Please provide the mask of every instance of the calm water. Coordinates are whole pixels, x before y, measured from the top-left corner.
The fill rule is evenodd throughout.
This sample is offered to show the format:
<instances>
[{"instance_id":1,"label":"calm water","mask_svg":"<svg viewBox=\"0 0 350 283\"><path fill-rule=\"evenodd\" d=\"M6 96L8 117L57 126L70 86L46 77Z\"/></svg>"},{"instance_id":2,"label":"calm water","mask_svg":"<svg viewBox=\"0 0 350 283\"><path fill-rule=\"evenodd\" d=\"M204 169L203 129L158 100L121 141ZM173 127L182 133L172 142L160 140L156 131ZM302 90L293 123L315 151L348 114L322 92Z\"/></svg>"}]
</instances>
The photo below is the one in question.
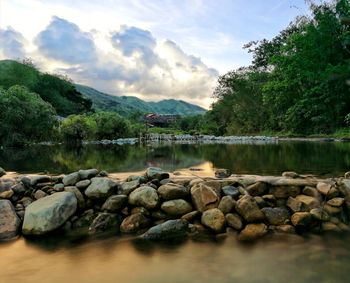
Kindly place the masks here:
<instances>
[{"instance_id":1,"label":"calm water","mask_svg":"<svg viewBox=\"0 0 350 283\"><path fill-rule=\"evenodd\" d=\"M188 242L178 245L135 245L132 241L122 240L115 237L105 240L96 240L83 243L61 244L57 241L34 243L20 239L13 242L0 245L0 262L1 270L0 283L36 283L40 282L51 283L73 282L78 283L113 283L117 282L134 283L138 282L147 283L189 283L229 283L233 282L246 283L336 283L349 282L350 251L349 236L336 237L321 237L314 236L308 240L297 237L284 235L280 238L260 241L253 245L248 246L237 243L233 238L228 238L224 243L201 242Z\"/></svg>"},{"instance_id":2,"label":"calm water","mask_svg":"<svg viewBox=\"0 0 350 283\"><path fill-rule=\"evenodd\" d=\"M78 149L73 149L62 146L34 146L24 149L6 149L0 150L0 165L9 171L15 171L23 173L47 172L52 173L68 173L83 168L89 168L93 167L110 172L124 172L144 170L147 166L158 166L171 171L178 169L199 166L206 163L208 168L230 168L234 173L269 174L277 175L289 170L301 173L308 173L323 176L336 176L341 175L350 170L350 143L330 142L286 142L259 144L234 144L230 145L206 144L197 145L193 144L175 144L147 146L133 145L86 145Z\"/></svg>"}]
</instances>

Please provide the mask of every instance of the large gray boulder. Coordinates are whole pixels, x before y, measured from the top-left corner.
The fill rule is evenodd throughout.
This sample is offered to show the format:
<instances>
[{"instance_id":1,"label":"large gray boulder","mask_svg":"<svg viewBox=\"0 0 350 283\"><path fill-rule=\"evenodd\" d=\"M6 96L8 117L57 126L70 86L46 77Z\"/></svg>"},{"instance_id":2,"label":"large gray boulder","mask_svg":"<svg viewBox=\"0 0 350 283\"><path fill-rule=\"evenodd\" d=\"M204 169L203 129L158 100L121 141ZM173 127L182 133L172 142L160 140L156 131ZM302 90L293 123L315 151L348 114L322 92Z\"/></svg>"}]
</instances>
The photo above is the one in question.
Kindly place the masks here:
<instances>
[{"instance_id":1,"label":"large gray boulder","mask_svg":"<svg viewBox=\"0 0 350 283\"><path fill-rule=\"evenodd\" d=\"M9 200L0 200L0 241L4 240L8 240L13 238L17 236L19 227L20 225L20 220L16 214L15 210L12 204Z\"/></svg>"},{"instance_id":2,"label":"large gray boulder","mask_svg":"<svg viewBox=\"0 0 350 283\"><path fill-rule=\"evenodd\" d=\"M134 181L130 181L122 183L119 192L120 194L128 196L126 195L128 195L138 187L139 187L140 183L140 181L138 180L132 180Z\"/></svg>"},{"instance_id":3,"label":"large gray boulder","mask_svg":"<svg viewBox=\"0 0 350 283\"><path fill-rule=\"evenodd\" d=\"M91 179L91 183L88 187L85 192L85 195L89 198L98 200L101 199L106 199L114 193L118 188L119 184L116 182L106 177L96 177Z\"/></svg>"},{"instance_id":4,"label":"large gray boulder","mask_svg":"<svg viewBox=\"0 0 350 283\"><path fill-rule=\"evenodd\" d=\"M187 197L190 193L190 190L184 186L180 184L170 183L166 183L168 184L163 185L158 188L158 192L163 199L166 200L179 199Z\"/></svg>"},{"instance_id":5,"label":"large gray boulder","mask_svg":"<svg viewBox=\"0 0 350 283\"><path fill-rule=\"evenodd\" d=\"M142 186L142 187L135 189L129 196L129 202L131 205L144 207L147 209L154 209L158 204L158 202L159 198L157 192L154 188L147 186Z\"/></svg>"},{"instance_id":6,"label":"large gray boulder","mask_svg":"<svg viewBox=\"0 0 350 283\"><path fill-rule=\"evenodd\" d=\"M80 180L90 179L91 178L96 177L99 173L100 172L96 169L89 169L85 170L79 170L78 172Z\"/></svg>"},{"instance_id":7,"label":"large gray boulder","mask_svg":"<svg viewBox=\"0 0 350 283\"><path fill-rule=\"evenodd\" d=\"M145 175L149 180L156 179L161 180L169 178L169 173L168 173L164 171L160 168L156 167L150 167L146 169Z\"/></svg>"},{"instance_id":8,"label":"large gray boulder","mask_svg":"<svg viewBox=\"0 0 350 283\"><path fill-rule=\"evenodd\" d=\"M62 181L65 186L73 186L78 182L80 181L80 177L78 172L74 172L74 173L69 174L65 176L64 175L63 181Z\"/></svg>"},{"instance_id":9,"label":"large gray boulder","mask_svg":"<svg viewBox=\"0 0 350 283\"><path fill-rule=\"evenodd\" d=\"M176 219L178 220L169 220L161 224L155 226L151 228L141 236L142 239L151 240L165 240L177 238L182 238L186 236L187 235L188 227L189 223L185 220L181 219Z\"/></svg>"},{"instance_id":10,"label":"large gray boulder","mask_svg":"<svg viewBox=\"0 0 350 283\"><path fill-rule=\"evenodd\" d=\"M34 202L27 206L24 217L24 220L22 228L22 233L26 235L40 235L45 234L56 229L61 226L76 212L77 206L77 199L73 193L69 192L59 192L54 194L40 199Z\"/></svg>"}]
</instances>

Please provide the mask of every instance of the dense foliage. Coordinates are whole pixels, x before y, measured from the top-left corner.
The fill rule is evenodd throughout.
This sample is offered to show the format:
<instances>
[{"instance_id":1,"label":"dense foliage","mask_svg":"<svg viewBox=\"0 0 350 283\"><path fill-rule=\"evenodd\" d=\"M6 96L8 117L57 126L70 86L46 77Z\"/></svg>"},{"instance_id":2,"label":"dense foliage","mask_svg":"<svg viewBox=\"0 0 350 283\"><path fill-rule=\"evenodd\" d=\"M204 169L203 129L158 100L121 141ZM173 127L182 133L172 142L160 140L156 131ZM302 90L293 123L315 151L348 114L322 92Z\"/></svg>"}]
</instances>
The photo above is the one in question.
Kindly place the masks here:
<instances>
[{"instance_id":1,"label":"dense foliage","mask_svg":"<svg viewBox=\"0 0 350 283\"><path fill-rule=\"evenodd\" d=\"M350 18L350 3L345 0L331 2L318 5L310 4L311 16L299 17L270 41L266 39L250 43L245 46L253 55L254 60L252 66L227 73L220 77L214 95L217 100L212 109L207 115L207 119L217 125L217 134L257 133L262 131L287 132L301 134L310 134L331 133L340 128L347 126L346 122L350 123L350 90L346 80L350 77L349 61L350 57L350 26L345 19Z\"/></svg>"}]
</instances>

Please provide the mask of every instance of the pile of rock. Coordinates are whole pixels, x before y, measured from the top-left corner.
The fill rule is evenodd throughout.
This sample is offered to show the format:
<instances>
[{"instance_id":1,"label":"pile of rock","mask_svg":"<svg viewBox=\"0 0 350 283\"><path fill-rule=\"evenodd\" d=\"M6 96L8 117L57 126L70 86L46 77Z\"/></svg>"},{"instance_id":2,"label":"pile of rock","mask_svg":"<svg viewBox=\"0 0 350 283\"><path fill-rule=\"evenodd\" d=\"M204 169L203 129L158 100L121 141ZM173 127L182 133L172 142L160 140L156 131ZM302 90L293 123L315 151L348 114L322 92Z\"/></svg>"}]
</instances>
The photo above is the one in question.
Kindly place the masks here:
<instances>
[{"instance_id":1,"label":"pile of rock","mask_svg":"<svg viewBox=\"0 0 350 283\"><path fill-rule=\"evenodd\" d=\"M133 175L122 181L108 177L106 172L94 169L82 170L63 176L51 176L43 175L8 178L4 175L0 180L0 240L10 239L20 235L43 235L55 232L70 234L84 233L95 234L109 232L116 233L135 234L144 239L166 239L175 237L212 235L218 237L227 235L234 230L241 241L252 241L269 233L340 232L349 230L350 208L350 179L345 178L331 179L319 179L312 177L300 176L292 172L285 172L282 177L242 176L220 174L221 178L200 178L177 175L172 176L158 168L148 168L143 176Z\"/></svg>"}]
</instances>

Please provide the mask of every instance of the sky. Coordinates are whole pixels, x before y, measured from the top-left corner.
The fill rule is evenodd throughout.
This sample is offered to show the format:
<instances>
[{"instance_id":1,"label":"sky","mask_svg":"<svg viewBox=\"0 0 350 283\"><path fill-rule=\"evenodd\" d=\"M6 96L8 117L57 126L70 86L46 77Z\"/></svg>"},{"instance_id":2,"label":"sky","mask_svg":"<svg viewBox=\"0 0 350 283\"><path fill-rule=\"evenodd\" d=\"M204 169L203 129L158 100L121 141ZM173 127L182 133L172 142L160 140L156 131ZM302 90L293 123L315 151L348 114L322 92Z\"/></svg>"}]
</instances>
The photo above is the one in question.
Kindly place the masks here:
<instances>
[{"instance_id":1,"label":"sky","mask_svg":"<svg viewBox=\"0 0 350 283\"><path fill-rule=\"evenodd\" d=\"M19 59L30 58L41 71L67 75L77 83L84 84L113 95L132 95L148 101L158 101L162 99L179 99L208 108L213 101L212 94L220 75L251 63L251 55L242 48L244 44L253 40L270 39L289 24L296 16L307 13L307 6L303 0L113 0L0 0L0 59Z\"/></svg>"}]
</instances>

